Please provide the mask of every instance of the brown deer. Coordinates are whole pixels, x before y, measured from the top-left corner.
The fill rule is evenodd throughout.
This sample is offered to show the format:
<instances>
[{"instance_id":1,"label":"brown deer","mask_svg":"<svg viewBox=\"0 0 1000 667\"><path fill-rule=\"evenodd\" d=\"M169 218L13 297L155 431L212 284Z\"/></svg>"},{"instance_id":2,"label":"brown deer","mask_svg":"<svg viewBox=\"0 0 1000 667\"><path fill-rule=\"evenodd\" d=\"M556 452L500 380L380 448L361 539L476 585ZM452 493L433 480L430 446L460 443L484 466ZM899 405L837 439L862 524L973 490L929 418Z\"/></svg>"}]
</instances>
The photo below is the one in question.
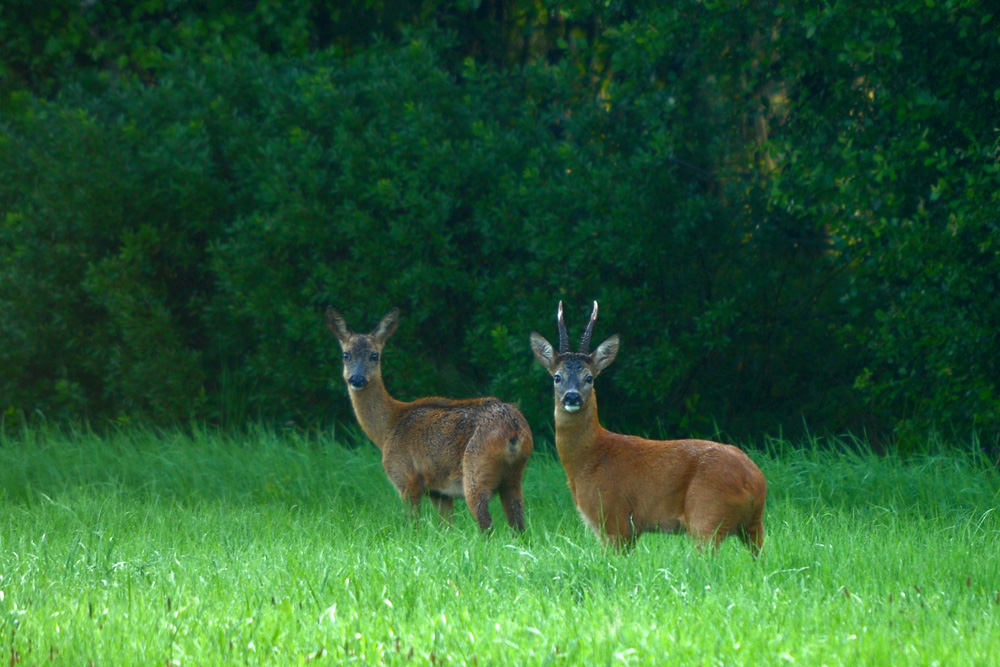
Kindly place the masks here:
<instances>
[{"instance_id":1,"label":"brown deer","mask_svg":"<svg viewBox=\"0 0 1000 667\"><path fill-rule=\"evenodd\" d=\"M357 334L350 330L341 314L331 307L327 312L327 325L342 347L343 371L354 413L364 433L381 450L383 467L404 501L409 503L412 517L417 518L422 497L427 493L444 521L453 520L454 498L463 497L483 532L493 526L487 503L498 492L509 524L518 531L525 530L521 483L524 470L533 449L533 440L529 425L517 407L492 397L458 400L436 397L422 398L412 402L398 401L388 394L381 375L381 357L386 342L399 325L399 310L393 307L370 334Z\"/></svg>"},{"instance_id":2,"label":"brown deer","mask_svg":"<svg viewBox=\"0 0 1000 667\"><path fill-rule=\"evenodd\" d=\"M543 337L533 332L530 338L535 359L553 376L555 399L555 441L558 455L565 470L573 500L585 523L608 545L628 549L642 533L653 531L673 532L686 531L701 546L708 544L714 549L726 537L737 534L756 557L764 542L762 518L767 486L761 471L742 450L730 445L695 439L657 441L610 432L600 425L593 380L614 361L619 349L619 338L615 334L589 353L590 342L599 307L596 301L578 352L570 352L561 301L558 310L559 352Z\"/></svg>"}]
</instances>

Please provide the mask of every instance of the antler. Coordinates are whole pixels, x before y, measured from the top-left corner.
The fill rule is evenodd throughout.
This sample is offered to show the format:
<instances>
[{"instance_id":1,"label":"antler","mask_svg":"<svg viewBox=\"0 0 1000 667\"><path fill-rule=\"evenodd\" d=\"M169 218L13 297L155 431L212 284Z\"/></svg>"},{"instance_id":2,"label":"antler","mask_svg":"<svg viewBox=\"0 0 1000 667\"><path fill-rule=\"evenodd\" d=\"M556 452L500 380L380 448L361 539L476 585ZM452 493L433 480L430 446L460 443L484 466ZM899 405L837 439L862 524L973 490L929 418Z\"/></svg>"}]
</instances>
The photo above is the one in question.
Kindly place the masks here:
<instances>
[{"instance_id":1,"label":"antler","mask_svg":"<svg viewBox=\"0 0 1000 667\"><path fill-rule=\"evenodd\" d=\"M559 302L557 318L559 338L559 354L564 354L568 352L569 346L569 340L563 314L563 301Z\"/></svg>"},{"instance_id":2,"label":"antler","mask_svg":"<svg viewBox=\"0 0 1000 667\"><path fill-rule=\"evenodd\" d=\"M598 315L598 304L595 299L591 317L586 329L582 337L579 352L582 354L588 354L590 341L592 336L594 324Z\"/></svg>"}]
</instances>

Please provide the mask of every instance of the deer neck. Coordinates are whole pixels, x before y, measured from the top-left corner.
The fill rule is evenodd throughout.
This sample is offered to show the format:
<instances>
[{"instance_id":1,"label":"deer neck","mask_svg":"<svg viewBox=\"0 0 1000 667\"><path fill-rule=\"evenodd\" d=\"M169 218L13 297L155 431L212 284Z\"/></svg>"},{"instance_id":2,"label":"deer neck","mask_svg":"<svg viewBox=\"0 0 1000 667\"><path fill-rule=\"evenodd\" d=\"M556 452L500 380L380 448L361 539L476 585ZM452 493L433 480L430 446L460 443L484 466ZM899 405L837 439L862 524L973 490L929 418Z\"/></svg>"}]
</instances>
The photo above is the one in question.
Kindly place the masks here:
<instances>
[{"instance_id":1,"label":"deer neck","mask_svg":"<svg viewBox=\"0 0 1000 667\"><path fill-rule=\"evenodd\" d=\"M557 403L555 411L555 435L556 447L560 460L568 471L581 469L590 458L590 454L600 433L603 429L599 422L596 395L592 394L586 404L578 412L572 413L564 411Z\"/></svg>"},{"instance_id":2,"label":"deer neck","mask_svg":"<svg viewBox=\"0 0 1000 667\"><path fill-rule=\"evenodd\" d=\"M381 377L377 376L371 380L365 388L360 391L349 390L349 394L356 419L366 435L381 451L384 447L385 441L397 422L402 403L392 398L389 394Z\"/></svg>"}]
</instances>

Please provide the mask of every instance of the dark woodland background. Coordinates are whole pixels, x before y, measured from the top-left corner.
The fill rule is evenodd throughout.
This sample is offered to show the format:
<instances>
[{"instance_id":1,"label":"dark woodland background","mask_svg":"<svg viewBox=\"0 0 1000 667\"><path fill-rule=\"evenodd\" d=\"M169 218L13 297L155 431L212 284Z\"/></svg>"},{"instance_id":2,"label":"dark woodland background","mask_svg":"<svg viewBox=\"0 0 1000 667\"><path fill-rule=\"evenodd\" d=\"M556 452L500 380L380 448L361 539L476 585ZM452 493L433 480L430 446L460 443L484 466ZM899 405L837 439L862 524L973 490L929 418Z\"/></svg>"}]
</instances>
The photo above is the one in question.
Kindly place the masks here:
<instances>
[{"instance_id":1,"label":"dark woodland background","mask_svg":"<svg viewBox=\"0 0 1000 667\"><path fill-rule=\"evenodd\" d=\"M595 299L602 305L594 343L616 332L623 338L620 357L599 381L602 419L608 427L665 436L855 433L903 450L935 433L996 439L1000 429L1000 21L986 2L738 2L630 0L327 0L193 1L12 0L0 5L0 409L5 426L37 420L169 424L209 421L228 429L256 419L312 427L351 419L335 344L322 323L325 306L336 305L357 330L368 330L394 304L405 316L384 357L387 384L396 397L496 395L519 403L540 437L551 434L551 382L528 351L532 329L554 340L556 304L564 299L572 338L578 339Z\"/></svg>"}]
</instances>

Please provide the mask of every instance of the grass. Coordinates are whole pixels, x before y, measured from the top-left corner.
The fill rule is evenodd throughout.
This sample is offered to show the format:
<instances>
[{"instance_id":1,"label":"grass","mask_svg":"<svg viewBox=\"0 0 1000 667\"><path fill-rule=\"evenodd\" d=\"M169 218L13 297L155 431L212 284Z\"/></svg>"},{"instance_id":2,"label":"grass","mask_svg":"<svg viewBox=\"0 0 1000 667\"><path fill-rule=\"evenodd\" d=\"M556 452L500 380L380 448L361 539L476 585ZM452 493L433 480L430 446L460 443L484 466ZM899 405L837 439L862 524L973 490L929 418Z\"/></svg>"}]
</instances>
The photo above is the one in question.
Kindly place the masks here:
<instances>
[{"instance_id":1,"label":"grass","mask_svg":"<svg viewBox=\"0 0 1000 667\"><path fill-rule=\"evenodd\" d=\"M520 537L506 528L497 502L490 506L499 526L491 537L481 537L470 514L459 503L453 528L439 526L428 503L421 523L410 525L372 446L342 447L331 437L256 430L244 436L131 430L103 437L84 431L36 431L0 438L0 662L12 665L358 664L539 665L699 664L706 665L990 665L1000 644L999 473L980 457L961 454L884 457L841 443L772 443L765 452L751 452L769 480L766 550L756 562L736 540L728 540L714 558L698 553L687 538L645 535L631 554L605 553L577 518L557 459L536 452L525 479L528 531Z\"/></svg>"}]
</instances>

